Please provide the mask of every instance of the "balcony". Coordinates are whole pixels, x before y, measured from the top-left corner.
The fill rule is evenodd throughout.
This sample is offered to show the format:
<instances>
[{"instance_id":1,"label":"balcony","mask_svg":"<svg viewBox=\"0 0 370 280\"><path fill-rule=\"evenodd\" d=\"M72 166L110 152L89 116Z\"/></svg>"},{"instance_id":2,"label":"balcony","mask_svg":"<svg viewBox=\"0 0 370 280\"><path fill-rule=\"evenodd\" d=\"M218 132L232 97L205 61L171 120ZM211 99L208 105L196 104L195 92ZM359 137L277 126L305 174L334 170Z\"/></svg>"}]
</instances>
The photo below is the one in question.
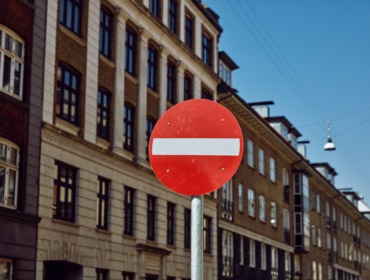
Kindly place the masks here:
<instances>
[{"instance_id":1,"label":"balcony","mask_svg":"<svg viewBox=\"0 0 370 280\"><path fill-rule=\"evenodd\" d=\"M232 278L233 276L233 258L230 256L222 256L222 275L223 277Z\"/></svg>"},{"instance_id":2,"label":"balcony","mask_svg":"<svg viewBox=\"0 0 370 280\"><path fill-rule=\"evenodd\" d=\"M226 219L227 220L232 221L233 219L233 202L229 200L223 199L222 202L222 218Z\"/></svg>"}]
</instances>

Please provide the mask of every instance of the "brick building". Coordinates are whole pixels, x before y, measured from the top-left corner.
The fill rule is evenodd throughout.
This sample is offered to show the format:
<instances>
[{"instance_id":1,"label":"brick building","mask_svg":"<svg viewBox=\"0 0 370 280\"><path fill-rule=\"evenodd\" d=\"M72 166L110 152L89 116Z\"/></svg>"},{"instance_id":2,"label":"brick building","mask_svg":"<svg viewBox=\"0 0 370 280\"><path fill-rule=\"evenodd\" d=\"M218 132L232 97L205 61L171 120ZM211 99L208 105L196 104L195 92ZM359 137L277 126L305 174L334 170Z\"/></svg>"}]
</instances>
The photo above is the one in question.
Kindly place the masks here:
<instances>
[{"instance_id":1,"label":"brick building","mask_svg":"<svg viewBox=\"0 0 370 280\"><path fill-rule=\"evenodd\" d=\"M38 254L37 279L190 279L190 198L174 193L159 183L151 170L147 153L148 139L156 121L172 105L185 99L202 97L215 100L218 81L217 43L221 29L214 14L198 1L139 1L62 0L48 2L45 67L42 140L41 145L40 193L39 214L41 218L38 236ZM209 197L204 197L204 239L205 245L204 268L205 279L215 279L217 275L217 238L216 234L217 222L216 201Z\"/></svg>"},{"instance_id":2,"label":"brick building","mask_svg":"<svg viewBox=\"0 0 370 280\"><path fill-rule=\"evenodd\" d=\"M46 8L44 1L30 1L14 0L14 1L0 1L0 279L34 279L36 266L36 250L38 218L38 184L40 144L42 92L43 80L43 64L45 25L44 21Z\"/></svg>"}]
</instances>

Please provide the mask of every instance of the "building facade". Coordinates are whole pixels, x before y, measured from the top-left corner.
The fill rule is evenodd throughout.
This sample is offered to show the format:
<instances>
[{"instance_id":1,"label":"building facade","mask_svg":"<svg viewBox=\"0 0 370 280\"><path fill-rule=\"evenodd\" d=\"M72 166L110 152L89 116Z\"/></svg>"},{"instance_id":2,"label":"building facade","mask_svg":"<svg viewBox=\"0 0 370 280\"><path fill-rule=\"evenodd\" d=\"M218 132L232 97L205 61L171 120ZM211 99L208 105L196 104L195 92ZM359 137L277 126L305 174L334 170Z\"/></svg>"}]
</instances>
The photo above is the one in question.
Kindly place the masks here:
<instances>
[{"instance_id":1,"label":"building facade","mask_svg":"<svg viewBox=\"0 0 370 280\"><path fill-rule=\"evenodd\" d=\"M15 0L15 1L0 1L0 279L35 279L37 230L39 220L38 213L38 192L41 118L43 77L45 25L44 21L46 7L44 1L29 1Z\"/></svg>"},{"instance_id":2,"label":"building facade","mask_svg":"<svg viewBox=\"0 0 370 280\"><path fill-rule=\"evenodd\" d=\"M37 279L190 279L190 197L176 194L160 184L152 172L148 158L148 140L157 119L170 107L183 100L201 97L216 100L216 90L218 82L217 43L221 29L214 14L200 2L187 0L143 1L60 0L48 2L46 41L42 139L41 144L40 193L39 213L41 220L38 233L37 256ZM204 274L206 279L217 279L217 223L216 200L210 197L204 197Z\"/></svg>"}]
</instances>

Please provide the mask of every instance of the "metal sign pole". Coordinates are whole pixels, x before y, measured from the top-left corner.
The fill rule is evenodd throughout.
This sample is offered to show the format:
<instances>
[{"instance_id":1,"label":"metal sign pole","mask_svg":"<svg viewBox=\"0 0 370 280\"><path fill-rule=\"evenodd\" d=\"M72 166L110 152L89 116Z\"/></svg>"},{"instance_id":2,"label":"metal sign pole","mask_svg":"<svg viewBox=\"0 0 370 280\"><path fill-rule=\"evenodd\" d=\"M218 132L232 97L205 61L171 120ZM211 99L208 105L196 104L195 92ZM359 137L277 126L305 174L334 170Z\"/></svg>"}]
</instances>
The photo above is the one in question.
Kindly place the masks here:
<instances>
[{"instance_id":1,"label":"metal sign pole","mask_svg":"<svg viewBox=\"0 0 370 280\"><path fill-rule=\"evenodd\" d=\"M200 194L199 196L192 196L191 207L191 280L203 280L203 236L202 232L203 228L203 198Z\"/></svg>"}]
</instances>

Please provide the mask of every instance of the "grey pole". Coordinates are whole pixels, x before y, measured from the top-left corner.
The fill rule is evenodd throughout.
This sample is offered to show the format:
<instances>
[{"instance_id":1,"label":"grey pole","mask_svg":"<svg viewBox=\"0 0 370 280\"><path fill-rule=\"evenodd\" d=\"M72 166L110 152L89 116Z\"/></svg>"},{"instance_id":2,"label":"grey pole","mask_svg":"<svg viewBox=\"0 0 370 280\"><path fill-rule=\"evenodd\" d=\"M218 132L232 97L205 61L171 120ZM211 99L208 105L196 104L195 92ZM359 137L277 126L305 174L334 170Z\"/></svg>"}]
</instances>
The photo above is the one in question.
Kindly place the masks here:
<instances>
[{"instance_id":1,"label":"grey pole","mask_svg":"<svg viewBox=\"0 0 370 280\"><path fill-rule=\"evenodd\" d=\"M203 280L203 236L202 232L203 228L203 198L200 194L199 196L193 196L191 204L191 280Z\"/></svg>"}]
</instances>

